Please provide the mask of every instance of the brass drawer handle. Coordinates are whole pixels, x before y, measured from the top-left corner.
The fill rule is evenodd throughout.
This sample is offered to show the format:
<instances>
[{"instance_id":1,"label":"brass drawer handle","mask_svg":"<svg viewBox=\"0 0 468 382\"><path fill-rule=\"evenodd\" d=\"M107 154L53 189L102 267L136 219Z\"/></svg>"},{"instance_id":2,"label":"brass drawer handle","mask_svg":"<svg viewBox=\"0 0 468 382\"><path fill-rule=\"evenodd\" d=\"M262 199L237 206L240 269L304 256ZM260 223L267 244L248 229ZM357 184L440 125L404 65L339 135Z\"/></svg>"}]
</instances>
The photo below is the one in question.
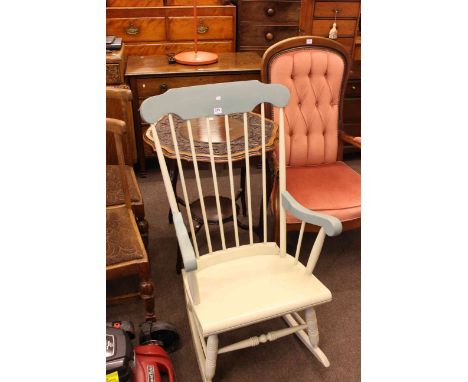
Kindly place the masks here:
<instances>
[{"instance_id":1,"label":"brass drawer handle","mask_svg":"<svg viewBox=\"0 0 468 382\"><path fill-rule=\"evenodd\" d=\"M269 41L273 40L274 36L273 33L269 32L265 34L265 38L268 42Z\"/></svg>"},{"instance_id":2,"label":"brass drawer handle","mask_svg":"<svg viewBox=\"0 0 468 382\"><path fill-rule=\"evenodd\" d=\"M165 93L168 89L168 87L166 83L162 83L161 85L160 83L160 94L161 94Z\"/></svg>"},{"instance_id":3,"label":"brass drawer handle","mask_svg":"<svg viewBox=\"0 0 468 382\"><path fill-rule=\"evenodd\" d=\"M274 15L276 11L274 11L276 10L272 8L268 8L266 11L266 15L271 17L272 16Z\"/></svg>"},{"instance_id":4,"label":"brass drawer handle","mask_svg":"<svg viewBox=\"0 0 468 382\"><path fill-rule=\"evenodd\" d=\"M135 26L132 24L130 24L125 30L126 34L131 35L136 35L140 32L139 28Z\"/></svg>"},{"instance_id":5,"label":"brass drawer handle","mask_svg":"<svg viewBox=\"0 0 468 382\"><path fill-rule=\"evenodd\" d=\"M202 21L201 20L197 28L198 35L199 34L203 34L208 32L209 28L208 26L204 25Z\"/></svg>"}]
</instances>

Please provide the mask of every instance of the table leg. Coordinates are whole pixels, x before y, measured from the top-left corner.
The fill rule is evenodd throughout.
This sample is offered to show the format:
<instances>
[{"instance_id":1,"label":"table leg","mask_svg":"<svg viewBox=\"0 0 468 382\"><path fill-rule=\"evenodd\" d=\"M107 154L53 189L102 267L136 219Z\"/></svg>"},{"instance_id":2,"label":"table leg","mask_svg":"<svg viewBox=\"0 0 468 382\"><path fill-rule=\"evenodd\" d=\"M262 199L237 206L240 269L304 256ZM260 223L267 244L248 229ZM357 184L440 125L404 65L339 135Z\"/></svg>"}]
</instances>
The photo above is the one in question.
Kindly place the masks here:
<instances>
[{"instance_id":1,"label":"table leg","mask_svg":"<svg viewBox=\"0 0 468 382\"><path fill-rule=\"evenodd\" d=\"M136 83L136 79L130 79L130 86L132 93L132 107L134 123L135 134L135 138L137 153L137 157L139 168L138 175L143 178L146 177L146 161L144 151L144 144L142 134L141 122L140 115L138 107L138 92Z\"/></svg>"},{"instance_id":2,"label":"table leg","mask_svg":"<svg viewBox=\"0 0 468 382\"><path fill-rule=\"evenodd\" d=\"M242 214L245 216L247 215L246 198L245 192L246 174L246 169L244 164L241 168L240 181L240 187L238 195L241 199Z\"/></svg>"},{"instance_id":3,"label":"table leg","mask_svg":"<svg viewBox=\"0 0 468 382\"><path fill-rule=\"evenodd\" d=\"M267 216L268 220L268 207L272 190L274 173L272 170L271 162L271 158L268 154L266 162L266 194ZM254 228L254 230L258 237L262 240L264 235L263 224L263 195L260 202L260 206L259 219L258 226Z\"/></svg>"}]
</instances>

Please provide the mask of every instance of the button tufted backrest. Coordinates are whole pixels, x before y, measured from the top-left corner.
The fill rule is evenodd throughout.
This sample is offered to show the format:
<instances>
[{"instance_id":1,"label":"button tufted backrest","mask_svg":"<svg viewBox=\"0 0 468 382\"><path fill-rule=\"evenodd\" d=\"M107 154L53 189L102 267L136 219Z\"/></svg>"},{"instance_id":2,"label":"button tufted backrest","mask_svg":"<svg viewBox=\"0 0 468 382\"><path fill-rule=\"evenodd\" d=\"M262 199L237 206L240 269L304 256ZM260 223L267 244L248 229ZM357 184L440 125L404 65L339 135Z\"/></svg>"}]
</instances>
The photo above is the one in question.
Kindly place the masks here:
<instances>
[{"instance_id":1,"label":"button tufted backrest","mask_svg":"<svg viewBox=\"0 0 468 382\"><path fill-rule=\"evenodd\" d=\"M290 102L285 110L286 156L286 165L291 166L304 166L335 162L337 158L338 148L338 133L342 91L346 68L345 60L341 54L330 50L306 47L299 49L287 50L275 55L270 62L269 78L271 83L278 83L286 86L291 94ZM274 119L276 123L279 115L274 108Z\"/></svg>"}]
</instances>

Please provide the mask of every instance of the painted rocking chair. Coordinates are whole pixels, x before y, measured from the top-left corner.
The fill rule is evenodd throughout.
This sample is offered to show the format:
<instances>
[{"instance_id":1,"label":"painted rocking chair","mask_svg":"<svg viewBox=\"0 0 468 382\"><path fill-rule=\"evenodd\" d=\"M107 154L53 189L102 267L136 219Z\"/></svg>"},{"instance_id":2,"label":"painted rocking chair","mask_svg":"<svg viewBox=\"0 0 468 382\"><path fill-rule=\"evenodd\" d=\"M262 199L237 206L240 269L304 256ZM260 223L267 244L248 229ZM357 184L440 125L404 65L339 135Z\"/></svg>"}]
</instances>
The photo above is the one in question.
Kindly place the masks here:
<instances>
[{"instance_id":1,"label":"painted rocking chair","mask_svg":"<svg viewBox=\"0 0 468 382\"><path fill-rule=\"evenodd\" d=\"M203 381L212 381L215 374L217 355L259 345L294 333L326 368L330 363L319 347L319 336L315 311L315 306L331 300L331 293L313 274L326 235L333 236L341 234L342 223L334 217L314 212L303 207L285 191L284 109L289 99L289 90L280 84L263 84L257 81L242 81L172 89L162 95L147 98L142 104L140 110L142 118L149 123L155 146L184 264L183 277L188 315L194 344ZM220 208L218 185L210 127L210 117L224 115L230 188L234 219L237 219L235 201L228 114L243 113L249 231L249 242L241 245L236 224L233 223L236 247L227 248ZM212 250L210 231L205 221L205 228L209 251L205 256L200 256L191 216L188 190L186 185L173 114L183 119L188 132L198 193L203 208L203 196L191 124L191 119L204 117L206 122L212 177L217 206L222 250ZM267 242L265 123L265 102L279 107L280 219L280 247L274 242ZM249 161L249 138L246 114L260 104L261 108L262 169L261 180L263 203L263 242L253 243L252 212L251 175ZM187 220L191 234L190 238L178 208L155 125L158 119L168 116L187 214ZM312 249L306 267L298 261L302 237L298 241L295 257L286 253L286 232L285 209L305 223L317 225L321 227ZM290 327L284 328L244 340L218 349L218 335L228 331L271 319L282 316ZM300 315L300 311L305 311L305 319Z\"/></svg>"}]
</instances>

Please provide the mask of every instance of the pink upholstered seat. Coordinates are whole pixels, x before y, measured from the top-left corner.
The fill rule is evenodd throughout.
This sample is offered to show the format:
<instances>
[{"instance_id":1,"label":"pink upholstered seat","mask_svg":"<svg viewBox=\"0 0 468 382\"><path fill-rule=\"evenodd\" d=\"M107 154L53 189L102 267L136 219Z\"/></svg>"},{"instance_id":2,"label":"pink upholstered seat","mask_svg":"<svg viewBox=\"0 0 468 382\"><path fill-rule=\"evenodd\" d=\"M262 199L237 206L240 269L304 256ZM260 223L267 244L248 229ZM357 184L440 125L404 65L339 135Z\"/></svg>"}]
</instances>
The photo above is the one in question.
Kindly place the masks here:
<instances>
[{"instance_id":1,"label":"pink upholstered seat","mask_svg":"<svg viewBox=\"0 0 468 382\"><path fill-rule=\"evenodd\" d=\"M334 216L344 222L355 219L360 218L361 210L361 200L360 175L343 162L335 162L333 163L314 166L292 167L287 167L286 188L300 204L312 210ZM299 223L297 219L288 214L286 219L288 224Z\"/></svg>"},{"instance_id":2,"label":"pink upholstered seat","mask_svg":"<svg viewBox=\"0 0 468 382\"><path fill-rule=\"evenodd\" d=\"M313 210L335 216L343 222L359 221L361 212L360 191L360 175L342 162L337 161L341 156L339 143L340 115L342 111L342 99L349 65L347 55L341 45L328 39L310 36L301 36L282 41L268 49L263 58L264 63L262 78L268 82L285 85L292 95L285 111L286 176L286 189L302 205ZM287 216L287 224L300 223L291 216ZM278 110L273 109L273 117L276 123L279 117ZM354 223L349 227L357 227ZM312 46L308 41L313 41Z\"/></svg>"}]
</instances>

